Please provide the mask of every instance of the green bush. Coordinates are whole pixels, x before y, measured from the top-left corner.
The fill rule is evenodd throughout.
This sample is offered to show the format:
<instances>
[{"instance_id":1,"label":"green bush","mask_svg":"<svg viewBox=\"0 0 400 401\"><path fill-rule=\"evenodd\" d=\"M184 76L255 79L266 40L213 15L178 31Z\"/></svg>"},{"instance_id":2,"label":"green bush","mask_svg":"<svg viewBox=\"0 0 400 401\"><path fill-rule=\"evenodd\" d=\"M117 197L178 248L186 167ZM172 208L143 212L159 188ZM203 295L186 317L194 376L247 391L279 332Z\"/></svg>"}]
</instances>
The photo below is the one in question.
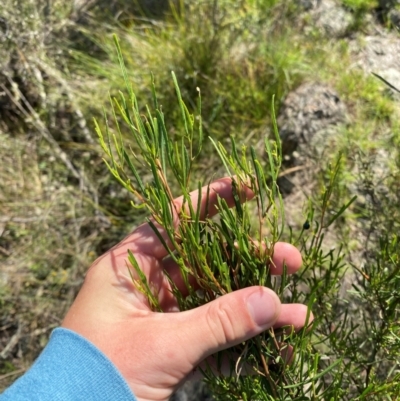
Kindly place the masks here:
<instances>
[{"instance_id":1,"label":"green bush","mask_svg":"<svg viewBox=\"0 0 400 401\"><path fill-rule=\"evenodd\" d=\"M269 189L274 181L268 159L262 156L266 138L274 139L270 114L274 94L277 113L285 96L302 82L312 80L329 82L349 107L349 120L331 146L329 157L315 162L314 185L306 204L295 204L297 222L278 230L282 239L296 244L302 250L304 266L300 274L273 283L283 300L307 303L316 317L310 330L281 338L297 346L296 359L289 367L273 353L276 364L269 369L275 385L261 377L224 378L206 377L217 399L260 399L371 400L394 399L400 394L399 359L399 195L399 155L400 131L398 105L381 82L354 68L346 37L334 43L303 19L298 1L181 1L154 13L137 2L95 1L87 4L25 0L21 2L6 0L0 6L0 264L0 349L6 349L0 363L0 387L5 387L28 367L45 344L49 331L58 324L79 289L85 269L91 261L116 242L143 219L142 211L131 210L129 194L109 175L101 160L101 150L95 139L90 117L95 116L100 123L109 93L115 98L124 86L111 34L117 31L129 75L143 114L146 104L152 106L151 71L171 141L181 137L185 129L170 72L175 71L183 99L190 113L196 113L199 86L202 95L203 153L193 162L191 179L195 188L199 177L226 175L223 163L209 137L214 138L225 163L229 164L233 144L253 148ZM373 1L341 2L361 19L374 13L376 5ZM253 234L257 232L257 219L250 206L248 220ZM121 128L122 140L125 145L137 146L128 132ZM144 183L152 179L147 167L137 166ZM275 201L277 214L281 210L277 191L264 202ZM106 110L111 135L117 134L117 126ZM171 182L173 194L180 195L183 188ZM270 232L284 219L271 219ZM361 36L362 23L353 27ZM201 141L194 135L193 142L197 148ZM253 168L257 164L248 153ZM277 237L264 235L273 242Z\"/></svg>"}]
</instances>

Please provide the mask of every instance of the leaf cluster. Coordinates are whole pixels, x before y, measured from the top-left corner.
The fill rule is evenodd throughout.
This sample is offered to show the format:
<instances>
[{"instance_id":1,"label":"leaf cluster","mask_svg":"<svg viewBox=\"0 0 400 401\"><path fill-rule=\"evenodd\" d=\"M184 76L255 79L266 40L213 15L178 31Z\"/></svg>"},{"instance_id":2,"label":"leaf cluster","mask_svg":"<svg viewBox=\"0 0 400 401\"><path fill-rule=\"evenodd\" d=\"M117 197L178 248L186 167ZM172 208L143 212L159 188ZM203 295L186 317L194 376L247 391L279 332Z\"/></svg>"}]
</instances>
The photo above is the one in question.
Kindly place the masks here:
<instances>
[{"instance_id":1,"label":"leaf cluster","mask_svg":"<svg viewBox=\"0 0 400 401\"><path fill-rule=\"evenodd\" d=\"M173 136L169 135L166 121L153 84L153 110L146 106L142 112L128 77L121 50L116 39L118 56L128 96L111 99L119 135L111 134L107 127L105 133L96 122L96 128L109 170L118 182L133 195L132 205L137 208L146 208L149 214L148 222L172 259L179 267L189 295L184 297L173 281L169 279L172 291L178 301L180 310L195 308L230 292L253 285L263 285L272 288L284 299L291 285L286 270L280 280L270 274L274 245L281 237L284 227L283 203L277 183L282 160L281 146L273 109L272 114L274 139L265 138L265 151L267 163L260 161L254 148L238 147L233 137L229 151L219 142L211 141L232 182L234 207L230 208L224 200L218 199L218 219L200 218L200 202L209 198L211 189L200 191L206 182L191 182L195 160L201 151L202 138L201 99L199 90L196 113L192 115L183 100L175 75L172 74L183 129ZM316 395L322 387L314 388L321 378L340 364L340 359L321 369L321 355L313 353L309 342L311 337L306 329L297 334L289 327L276 331L270 330L217 356L217 360L230 360L231 374L225 378L218 369L205 369L203 373L218 399L288 399L300 399L313 388ZM145 294L151 307L156 311L163 312L155 288L141 271L134 255L130 252L129 257L131 277L138 289ZM335 221L353 201L352 199L325 222L323 211L320 226L313 237L310 247L310 263L322 258L321 266L326 264L326 256L321 257L322 232ZM322 208L326 210L337 173L338 166L332 169L331 180L323 197ZM127 148L123 140L122 127L130 132L139 151ZM244 200L248 189L254 194L255 214ZM170 187L178 187L182 197L182 207L178 209L174 200L176 195ZM138 172L147 169L151 171L151 179L145 182ZM295 363L289 364L290 345L296 349ZM192 189L197 189L201 195L195 200L191 195ZM200 291L191 285L189 277L194 277ZM243 369L253 371L251 376L240 375ZM341 258L331 258L336 263L340 263ZM122 118L123 125L118 123L118 116ZM309 298L310 307L315 296ZM196 138L198 147L192 146Z\"/></svg>"}]
</instances>

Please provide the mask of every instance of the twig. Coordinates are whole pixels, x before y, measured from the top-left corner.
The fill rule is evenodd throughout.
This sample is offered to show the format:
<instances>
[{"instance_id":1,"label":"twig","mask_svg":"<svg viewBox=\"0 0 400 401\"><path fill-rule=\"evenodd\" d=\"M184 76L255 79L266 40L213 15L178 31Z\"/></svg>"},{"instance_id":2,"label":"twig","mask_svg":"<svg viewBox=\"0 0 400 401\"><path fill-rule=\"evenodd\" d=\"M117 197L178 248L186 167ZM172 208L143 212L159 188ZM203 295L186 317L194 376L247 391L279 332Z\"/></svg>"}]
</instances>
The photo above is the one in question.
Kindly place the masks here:
<instances>
[{"instance_id":1,"label":"twig","mask_svg":"<svg viewBox=\"0 0 400 401\"><path fill-rule=\"evenodd\" d=\"M269 371L269 369L264 356L261 352L261 349L260 351L260 356L265 373L267 379L271 387L271 390L275 398L277 397L276 388L276 384L271 377Z\"/></svg>"},{"instance_id":2,"label":"twig","mask_svg":"<svg viewBox=\"0 0 400 401\"><path fill-rule=\"evenodd\" d=\"M373 72L372 73L373 75L379 79L388 86L392 89L399 93L400 93L400 90L398 89L382 77L379 75Z\"/></svg>"},{"instance_id":3,"label":"twig","mask_svg":"<svg viewBox=\"0 0 400 401\"><path fill-rule=\"evenodd\" d=\"M310 165L303 165L301 166L297 166L290 168L289 168L285 170L280 173L279 173L278 177L282 177L293 173L298 171L306 169Z\"/></svg>"},{"instance_id":4,"label":"twig","mask_svg":"<svg viewBox=\"0 0 400 401\"><path fill-rule=\"evenodd\" d=\"M8 355L12 350L18 343L21 337L22 328L22 324L19 323L18 326L17 332L13 335L8 343L1 352L0 355L0 356L2 359L6 359Z\"/></svg>"},{"instance_id":5,"label":"twig","mask_svg":"<svg viewBox=\"0 0 400 401\"><path fill-rule=\"evenodd\" d=\"M34 222L42 219L40 218L42 217L18 217L6 216L2 216L4 217L0 217L0 223L7 223L11 222L18 223L27 223Z\"/></svg>"},{"instance_id":6,"label":"twig","mask_svg":"<svg viewBox=\"0 0 400 401\"><path fill-rule=\"evenodd\" d=\"M54 324L50 324L49 326L42 328L35 329L35 330L25 335L21 336L21 338L29 337L33 337L38 336L45 333L50 330L55 328L56 327L60 325L55 323Z\"/></svg>"},{"instance_id":7,"label":"twig","mask_svg":"<svg viewBox=\"0 0 400 401\"><path fill-rule=\"evenodd\" d=\"M23 373L28 369L26 368L20 368L20 369L12 371L12 372L7 373L0 376L0 381L1 381L9 377L11 377L18 374Z\"/></svg>"},{"instance_id":8,"label":"twig","mask_svg":"<svg viewBox=\"0 0 400 401\"><path fill-rule=\"evenodd\" d=\"M61 148L58 143L53 137L45 125L44 125L39 116L19 89L17 85L13 82L11 78L7 76L8 81L18 90L18 94L29 111L25 110L4 84L0 85L1 87L21 112L25 115L26 118L30 119L38 131L43 137L52 147L55 153L58 157L66 166L73 176L79 180L81 189L89 191L97 199L96 191L82 172L77 170L73 164L72 164L67 155Z\"/></svg>"},{"instance_id":9,"label":"twig","mask_svg":"<svg viewBox=\"0 0 400 401\"><path fill-rule=\"evenodd\" d=\"M96 143L92 137L89 130L87 126L86 120L82 112L74 100L74 97L70 88L67 81L60 76L55 69L50 66L46 64L40 59L35 59L31 61L40 66L41 69L45 71L45 73L53 77L60 84L64 91L73 108L77 121L79 128L81 129L82 135L85 141L90 144L94 144Z\"/></svg>"},{"instance_id":10,"label":"twig","mask_svg":"<svg viewBox=\"0 0 400 401\"><path fill-rule=\"evenodd\" d=\"M59 158L66 166L75 178L82 180L82 177L72 164L63 150L59 146L48 130L41 121L39 116L26 99L20 90L18 89L19 96L23 99L26 106L29 110L31 114L26 111L17 100L4 84L1 84L1 87L17 107L28 119L32 120L33 116L33 123L37 129L44 138L48 142L52 145L56 154ZM8 78L11 85L15 86L10 78Z\"/></svg>"},{"instance_id":11,"label":"twig","mask_svg":"<svg viewBox=\"0 0 400 401\"><path fill-rule=\"evenodd\" d=\"M0 253L2 253L6 256L10 256L11 254L11 252L10 252L4 248L0 246Z\"/></svg>"}]
</instances>

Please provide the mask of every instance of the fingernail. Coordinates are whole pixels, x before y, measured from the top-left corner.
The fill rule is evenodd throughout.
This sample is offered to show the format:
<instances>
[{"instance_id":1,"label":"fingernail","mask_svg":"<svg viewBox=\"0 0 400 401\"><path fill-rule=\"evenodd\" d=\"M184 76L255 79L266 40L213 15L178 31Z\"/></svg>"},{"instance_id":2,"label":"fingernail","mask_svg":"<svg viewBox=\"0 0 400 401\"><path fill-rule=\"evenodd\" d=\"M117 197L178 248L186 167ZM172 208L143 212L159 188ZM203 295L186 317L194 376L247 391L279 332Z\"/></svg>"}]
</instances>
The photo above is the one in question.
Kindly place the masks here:
<instances>
[{"instance_id":1,"label":"fingernail","mask_svg":"<svg viewBox=\"0 0 400 401\"><path fill-rule=\"evenodd\" d=\"M268 326L272 326L276 320L278 316L279 308L278 300L277 296L270 291L264 288L260 288L260 289L250 295L247 299L247 303L248 309L254 321L257 325L261 327Z\"/></svg>"}]
</instances>

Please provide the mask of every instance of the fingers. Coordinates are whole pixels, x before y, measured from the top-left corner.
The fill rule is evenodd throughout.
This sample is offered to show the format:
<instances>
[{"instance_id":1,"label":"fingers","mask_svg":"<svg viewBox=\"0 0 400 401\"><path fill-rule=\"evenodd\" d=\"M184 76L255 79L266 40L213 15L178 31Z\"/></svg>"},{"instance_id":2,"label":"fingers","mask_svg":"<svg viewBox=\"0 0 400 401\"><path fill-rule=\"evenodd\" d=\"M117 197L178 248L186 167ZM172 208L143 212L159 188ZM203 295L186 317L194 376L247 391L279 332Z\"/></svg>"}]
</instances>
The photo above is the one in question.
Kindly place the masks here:
<instances>
[{"instance_id":1,"label":"fingers","mask_svg":"<svg viewBox=\"0 0 400 401\"><path fill-rule=\"evenodd\" d=\"M198 191L193 191L190 196L194 208L198 203L199 196L201 196L200 209L200 219L213 216L217 213L218 198L224 199L231 208L234 204L234 198L232 192L232 178L226 177L213 182L208 186L203 187L200 194ZM118 248L125 247L133 252L139 252L148 254L160 259L164 258L168 253L160 240L148 224L143 224L121 242ZM174 200L175 215L174 220L175 228L179 223L178 214L181 210L184 199L182 196ZM243 188L243 192L240 197L243 203L255 196L249 188ZM163 239L169 247L173 246L165 230L156 224L157 227ZM208 195L208 203L207 200L207 193Z\"/></svg>"},{"instance_id":2,"label":"fingers","mask_svg":"<svg viewBox=\"0 0 400 401\"><path fill-rule=\"evenodd\" d=\"M285 264L289 275L297 272L300 268L302 264L302 258L300 252L292 245L287 243L281 242L275 243L270 273L273 275L279 275L283 274L284 266Z\"/></svg>"},{"instance_id":3,"label":"fingers","mask_svg":"<svg viewBox=\"0 0 400 401\"><path fill-rule=\"evenodd\" d=\"M279 242L275 244L272 262L270 266L270 271L272 275L283 275L284 265L286 265L287 273L292 274L296 272L300 269L302 262L301 253L292 245L287 243ZM163 267L183 295L188 295L188 291L181 274L179 266L170 258L166 258L163 262ZM190 275L189 282L196 290L197 288L195 278Z\"/></svg>"},{"instance_id":4,"label":"fingers","mask_svg":"<svg viewBox=\"0 0 400 401\"><path fill-rule=\"evenodd\" d=\"M232 192L232 178L228 177L224 177L215 181L208 186L204 186L201 191L200 215L200 219L203 220L207 217L211 217L217 214L218 197L224 199L231 208L234 204L234 198ZM242 188L243 192L241 193L240 200L244 202L253 198L254 194L248 187ZM198 202L199 195L198 191L193 191L190 195L192 203L195 206ZM184 199L182 196L174 200L174 203L178 210L181 210ZM209 198L207 203L207 193L209 193Z\"/></svg>"},{"instance_id":5,"label":"fingers","mask_svg":"<svg viewBox=\"0 0 400 401\"><path fill-rule=\"evenodd\" d=\"M238 344L272 327L280 316L281 304L276 294L270 289L263 287L250 287L223 296L201 307L179 314L186 315L180 326L180 330L187 330L189 334L185 337L190 343L187 347L195 366L210 355Z\"/></svg>"},{"instance_id":6,"label":"fingers","mask_svg":"<svg viewBox=\"0 0 400 401\"><path fill-rule=\"evenodd\" d=\"M286 326L292 327L295 331L299 331L303 328L305 324L310 324L314 318L311 311L307 322L306 323L306 318L308 310L307 305L297 304L283 304L281 307L281 312L279 316L274 324L273 328L280 328Z\"/></svg>"},{"instance_id":7,"label":"fingers","mask_svg":"<svg viewBox=\"0 0 400 401\"><path fill-rule=\"evenodd\" d=\"M251 287L222 296L207 304L192 310L177 314L179 319L179 330L181 341L180 346L187 352L191 362L195 366L214 353L231 347L249 339L272 327L276 328L281 325L290 326L300 329L306 323L307 309L304 305L281 305L277 295L270 289L263 287ZM291 350L287 348L287 360L291 360Z\"/></svg>"}]
</instances>

